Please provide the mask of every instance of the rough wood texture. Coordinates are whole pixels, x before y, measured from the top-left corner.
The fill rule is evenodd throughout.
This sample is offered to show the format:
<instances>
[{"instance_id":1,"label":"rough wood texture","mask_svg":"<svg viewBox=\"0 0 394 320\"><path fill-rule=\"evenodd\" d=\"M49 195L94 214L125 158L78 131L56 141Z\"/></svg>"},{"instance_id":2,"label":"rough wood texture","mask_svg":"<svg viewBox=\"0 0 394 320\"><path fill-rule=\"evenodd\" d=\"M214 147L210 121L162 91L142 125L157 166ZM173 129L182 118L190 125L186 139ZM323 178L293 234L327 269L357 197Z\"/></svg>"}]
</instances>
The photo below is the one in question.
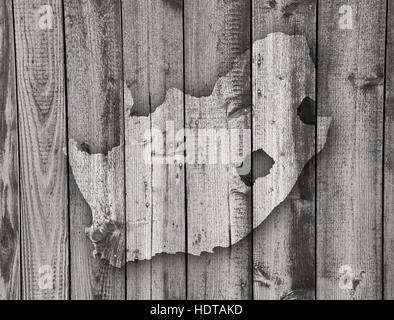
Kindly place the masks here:
<instances>
[{"instance_id":1,"label":"rough wood texture","mask_svg":"<svg viewBox=\"0 0 394 320\"><path fill-rule=\"evenodd\" d=\"M388 0L111 0L0 0L0 300L31 299L284 299L394 299L393 137L394 133L394 4Z\"/></svg>"},{"instance_id":2,"label":"rough wood texture","mask_svg":"<svg viewBox=\"0 0 394 320\"><path fill-rule=\"evenodd\" d=\"M203 130L229 129L250 129L250 90L247 89L249 81L250 67L241 63L235 64L235 60L250 47L250 3L245 0L230 1L184 0L185 11L185 89L192 97L186 97L185 111L186 115L186 128L191 129L197 141L203 142L204 134ZM202 163L197 151L197 164L187 164L187 178L188 252L197 254L201 251L206 235L213 238L213 244L219 243L223 247L229 247L232 242L232 236L251 229L250 193L246 190L237 193L240 182L234 166L228 163L221 163L213 165L208 162ZM212 254L204 254L200 256L190 256L188 262L188 299L251 299L251 243L249 241L230 249L218 249ZM247 154L250 149L250 140L246 139L245 144L239 152ZM223 82L227 85L222 88L218 80L221 76L225 76L234 66L234 69ZM186 146L188 157L196 153L194 147ZM230 100L221 105L221 98L227 96ZM209 96L213 96L198 100L193 97ZM211 147L215 149L218 145L211 142ZM230 117L230 110L236 111ZM220 146L225 146L223 139Z\"/></svg>"},{"instance_id":3,"label":"rough wood texture","mask_svg":"<svg viewBox=\"0 0 394 320\"><path fill-rule=\"evenodd\" d=\"M384 253L383 259L384 263L384 298L387 300L394 300L394 239L394 5L393 1L388 1L388 23L387 28L386 81L386 94L385 123L385 131L384 178Z\"/></svg>"},{"instance_id":4,"label":"rough wood texture","mask_svg":"<svg viewBox=\"0 0 394 320\"><path fill-rule=\"evenodd\" d=\"M252 34L254 41L265 38L269 33L280 32L290 35L304 35L311 51L312 60L315 61L316 49L316 6L317 0L252 0L253 19Z\"/></svg>"},{"instance_id":5,"label":"rough wood texture","mask_svg":"<svg viewBox=\"0 0 394 320\"><path fill-rule=\"evenodd\" d=\"M21 174L20 178L21 198L22 268L23 299L68 299L68 248L67 215L68 211L67 190L67 161L62 149L66 144L64 60L64 44L62 23L63 15L60 1L54 0L50 1L36 0L30 1L14 0L16 56L17 66L19 113L19 131Z\"/></svg>"},{"instance_id":6,"label":"rough wood texture","mask_svg":"<svg viewBox=\"0 0 394 320\"><path fill-rule=\"evenodd\" d=\"M19 230L19 177L18 154L18 135L15 72L14 47L14 39L12 3L10 0L1 0L0 5L0 116L0 300L16 300L20 299L20 246L19 239L20 235Z\"/></svg>"},{"instance_id":7,"label":"rough wood texture","mask_svg":"<svg viewBox=\"0 0 394 320\"><path fill-rule=\"evenodd\" d=\"M318 140L315 139L315 127L316 123L314 101L310 98L315 96L315 68L310 56L306 39L302 36L289 36L282 33L272 33L262 40L256 41L253 45L253 116L253 155L257 157L253 162L254 177L253 194L253 224L254 228L260 225L272 212L279 204L286 200L300 176L303 169L317 152L321 151L325 143L330 122L330 117L319 117ZM297 282L295 254L303 241L311 243L308 237L312 234L313 210L305 213L312 215L309 221L302 214L302 209L306 209L307 205L302 197L294 195L291 209L300 217L300 222L293 225L298 231L299 241L293 239L291 233L288 237L288 252L282 252L283 263L288 266L283 274L276 274L273 289L279 284L286 290L279 297L284 298L296 291L306 297L306 292L313 291L313 282L304 281L306 288L294 288ZM255 274L263 276L271 272L264 266L264 258L260 262L261 249L270 239L255 237L254 242ZM306 255L301 259L312 258L313 248L306 248L304 253L298 251L298 255ZM299 225L302 221L309 224L304 225L305 235ZM257 158L258 152L264 153L265 157ZM284 212L293 219L292 212ZM257 280L256 284L261 286L261 281ZM312 208L314 203L309 203Z\"/></svg>"},{"instance_id":8,"label":"rough wood texture","mask_svg":"<svg viewBox=\"0 0 394 320\"><path fill-rule=\"evenodd\" d=\"M123 299L125 295L125 226L124 203L124 167L122 51L121 18L121 1L88 1L66 0L64 3L67 65L69 149L70 169L70 176L71 262L72 299Z\"/></svg>"},{"instance_id":9,"label":"rough wood texture","mask_svg":"<svg viewBox=\"0 0 394 320\"><path fill-rule=\"evenodd\" d=\"M170 163L159 163L163 157L171 156L178 144L175 140L174 133L184 128L183 117L183 65L182 2L159 0L135 0L123 2L123 25L125 94L126 112L125 116L126 134L126 150L127 232L127 261L133 261L128 264L127 284L128 299L182 299L186 298L185 255L161 255L150 261L141 261L152 257L161 252L176 253L179 246L179 252L185 252L185 208L184 167L182 163L175 163L173 158ZM156 132L161 138L161 133L166 131L163 148L156 147ZM158 111L157 107L164 102L167 96L174 100L167 101ZM169 92L172 87L179 89L173 97ZM168 126L174 130L172 134Z\"/></svg>"},{"instance_id":10,"label":"rough wood texture","mask_svg":"<svg viewBox=\"0 0 394 320\"><path fill-rule=\"evenodd\" d=\"M258 188L261 183L260 178L265 178L264 185L277 191L266 194L255 204L258 211L255 221L255 227L259 226L270 214L275 207L287 197L306 163L311 159L315 151L314 102L308 96L314 89L314 66L308 54L308 49L305 38L300 36L291 37L281 33L276 33L254 43L257 65L263 65L262 72L256 72L255 84L263 87L267 90L266 101L262 102L256 98L255 117L258 121L256 125L254 138L256 142L253 157L257 164L267 158L267 166L259 167L252 181L250 177L251 163L250 146L250 130L237 130L245 119L243 114L249 110L236 102L238 98L249 94L249 81L244 81L244 85L234 86L234 77L246 77L250 73L248 51L237 58L231 71L217 81L210 96L196 97L186 94L185 98L188 108L194 112L190 120L191 126L186 139L188 164L193 164L212 169L224 169L229 177L228 191L224 186L225 195L229 195L228 202L231 220L236 222L230 237L224 232L215 232L222 227L218 212L209 210L193 210L188 213L188 219L196 235L202 230L201 237L196 237L188 250L188 254L199 255L203 252L213 252L216 247L228 247L240 241L250 233L251 225L243 222L248 218L244 211L236 211L241 206L248 207L247 198L249 187L253 182ZM134 145L143 147L141 167L151 167L152 173L164 166L168 171L175 170L166 183L172 187L182 186L178 169L182 167L183 147L183 130L176 132L184 121L178 116L183 114L183 91L172 87L167 92L165 100L150 116L133 116L132 124L137 123L139 127L148 127L152 124L152 137L135 136L129 144L131 154ZM70 155L73 170L82 193L93 208L94 224L93 233L100 235L107 225L106 218L111 212L116 203L113 198L108 204L102 200L107 198L108 189L113 183L113 168L118 162L120 148L115 148L109 152L108 157L102 154L90 155L83 151L79 151L75 144L70 148ZM128 257L133 260L147 260L160 253L174 254L185 251L184 243L176 240L185 235L179 231L179 218L185 218L178 212L184 212L183 202L172 192L165 196L174 204L174 211L168 213L165 208L157 211L166 213L154 217L154 228L161 230L161 225L170 224L173 229L160 235L153 234L155 244L150 246L143 242L137 243L129 250L135 253ZM266 64L260 61L262 56L270 57L266 48L276 42L292 55L294 50L305 56L300 59L288 59L295 65L300 65L299 70L293 72L292 78L288 80L288 75L270 76L272 60L267 59ZM168 191L162 187L162 181L159 174L152 189L156 209L164 203L162 194ZM298 95L286 95L289 83L293 79L306 82L307 89L300 89ZM320 151L324 144L330 119L326 118L321 124L321 138L317 149ZM95 172L100 186L91 188L91 183L83 173L91 171ZM146 224L133 223L133 234L146 233ZM266 104L275 104L278 110L268 116ZM127 89L126 100L131 102L129 112L134 108L131 94ZM282 136L280 145L274 145L271 134L275 136ZM277 60L285 65L287 55L278 56ZM302 141L303 149L297 145L293 148L294 141ZM277 94L282 96L282 101L272 100ZM205 185L206 189L212 188L212 181ZM211 194L210 190L205 191L201 189L207 196ZM291 165L296 157L298 165ZM273 158L264 153L266 149ZM102 174L108 170L107 178ZM172 119L164 123L163 119ZM93 168L88 168L91 161ZM190 177L192 183L195 177ZM279 86L285 84L284 89Z\"/></svg>"},{"instance_id":11,"label":"rough wood texture","mask_svg":"<svg viewBox=\"0 0 394 320\"><path fill-rule=\"evenodd\" d=\"M314 179L315 175L314 164L309 163L289 196L254 233L254 299L313 299L315 286L314 243ZM311 0L301 1L282 0L278 1L261 1L253 0L253 41L265 38L269 33L280 32L291 35L295 34L305 37L308 45L304 52L300 49L292 48L295 56L287 58L300 60L309 53L311 59L315 62L316 16L316 1ZM309 85L304 81L298 84L299 79L290 79L291 89L289 93L296 101L300 102L297 97L303 85L309 88L309 97L313 102L310 106L309 114L313 119L315 115L314 107L314 83L309 79ZM301 137L300 142L296 136L292 139L294 144L299 146L300 154L315 147L313 130L307 137ZM252 73L254 78L258 76L258 71L267 58L261 53L260 66L256 65L257 61L253 62L256 69ZM254 192L254 199L261 202L265 198L256 185ZM282 53L275 58L285 57L287 48L272 45L272 50L278 50ZM297 163L287 163L286 167L297 166L300 171L305 164L295 161ZM266 166L266 161L259 161L253 171L260 171L260 167ZM273 96L274 100L270 102L278 109L278 104L284 104ZM302 72L300 67L294 66L293 73ZM305 138L309 139L309 144L300 147L302 141L307 142ZM262 215L255 207L253 216ZM272 85L277 95L284 92L277 89ZM273 61L279 69L282 62ZM310 70L310 78L314 77L314 71ZM285 185L279 187L285 192ZM276 68L273 64L271 73ZM298 174L292 178L298 179ZM252 120L257 124L258 119ZM263 75L263 80L268 76ZM268 185L268 181L262 183Z\"/></svg>"},{"instance_id":12,"label":"rough wood texture","mask_svg":"<svg viewBox=\"0 0 394 320\"><path fill-rule=\"evenodd\" d=\"M333 120L326 148L318 158L317 179L317 299L380 299L382 295L382 170L383 99L386 0L375 0L371 1L347 1L353 12L352 29L341 29L339 24L341 3L334 1L319 1L318 68L318 112L331 115Z\"/></svg>"}]
</instances>

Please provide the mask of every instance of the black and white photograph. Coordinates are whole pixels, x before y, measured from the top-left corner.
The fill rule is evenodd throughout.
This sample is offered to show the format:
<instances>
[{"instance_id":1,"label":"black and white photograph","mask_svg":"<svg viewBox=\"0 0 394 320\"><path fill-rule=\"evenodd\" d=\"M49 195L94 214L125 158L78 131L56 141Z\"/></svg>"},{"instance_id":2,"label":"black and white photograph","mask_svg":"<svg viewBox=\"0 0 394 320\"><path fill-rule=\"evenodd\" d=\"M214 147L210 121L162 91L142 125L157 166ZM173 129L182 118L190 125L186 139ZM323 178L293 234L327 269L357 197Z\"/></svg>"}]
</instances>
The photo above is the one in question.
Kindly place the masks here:
<instances>
[{"instance_id":1,"label":"black and white photograph","mask_svg":"<svg viewBox=\"0 0 394 320\"><path fill-rule=\"evenodd\" d=\"M247 301L264 306L264 301L283 300L325 301L330 300L394 300L394 0L0 0L0 301L84 300L137 301L150 303L143 319L186 318L188 314L247 319ZM182 305L182 301L200 301L192 305Z\"/></svg>"}]
</instances>

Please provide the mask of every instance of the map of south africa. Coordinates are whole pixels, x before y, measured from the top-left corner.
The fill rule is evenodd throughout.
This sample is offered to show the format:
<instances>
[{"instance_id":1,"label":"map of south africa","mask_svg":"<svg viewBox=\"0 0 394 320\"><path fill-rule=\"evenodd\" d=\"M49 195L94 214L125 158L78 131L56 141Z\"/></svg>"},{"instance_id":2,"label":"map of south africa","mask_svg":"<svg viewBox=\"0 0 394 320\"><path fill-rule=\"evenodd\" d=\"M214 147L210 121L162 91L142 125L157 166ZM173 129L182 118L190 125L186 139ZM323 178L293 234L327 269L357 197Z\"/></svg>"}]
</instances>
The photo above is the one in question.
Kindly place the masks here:
<instances>
[{"instance_id":1,"label":"map of south africa","mask_svg":"<svg viewBox=\"0 0 394 320\"><path fill-rule=\"evenodd\" d=\"M309 55L309 47L304 36L272 33L265 38L254 42L252 50L252 105L247 107L253 118L252 126L250 131L253 136L253 150L244 149L244 158L237 163L205 164L206 170L227 174L229 201L221 206L205 202L206 207L214 210L191 210L188 214L188 231L191 240L187 252L193 255L199 255L204 252L213 252L214 248L232 246L247 236L253 228L257 228L290 193L306 164L324 148L331 121L330 117L315 117L314 110L304 111L308 106L314 109L315 85L315 66ZM68 150L71 167L79 189L92 210L93 224L86 232L95 246L95 252L115 266L120 268L125 261L124 242L127 237L127 261L148 260L160 253L174 254L186 251L184 242L175 240L161 244L160 240L154 245L133 239L139 235L154 229L155 225L161 225L164 218L170 222L172 212L162 212L162 217L157 217L152 221L128 221L126 238L124 223L118 220L124 208L123 200L117 197L122 191L114 192L123 178L123 155L121 147L114 148L106 154L90 154L78 147L78 142L72 141ZM197 135L205 130L231 130L239 127L239 121L248 116L243 112L239 112L236 102L239 96L249 94L234 87L236 75L249 69L250 52L246 52L235 61L229 73L218 79L211 95L204 97L185 96L185 100L189 109L194 111L196 124L191 130ZM136 123L142 128L149 128L156 119L162 121L168 117L168 110L184 110L184 92L177 89L169 89L163 103L150 116L133 116L132 110L134 105L131 93L125 87L125 106L128 115L126 127L134 128ZM153 149L143 132L131 130L132 134L126 137L126 152L142 154ZM251 166L245 164L256 156L261 155L270 160L264 170L250 179L245 179ZM253 187L253 224L249 222L251 217L240 206L246 207L248 194ZM141 162L132 164L137 168L156 166L142 157L135 157ZM227 224L219 218L223 215L229 217ZM193 172L195 164L185 164ZM242 87L250 92L250 84ZM195 151L186 148L186 153ZM166 162L166 166L175 165ZM209 186L205 186L205 190L210 190ZM127 216L134 216L129 211Z\"/></svg>"}]
</instances>

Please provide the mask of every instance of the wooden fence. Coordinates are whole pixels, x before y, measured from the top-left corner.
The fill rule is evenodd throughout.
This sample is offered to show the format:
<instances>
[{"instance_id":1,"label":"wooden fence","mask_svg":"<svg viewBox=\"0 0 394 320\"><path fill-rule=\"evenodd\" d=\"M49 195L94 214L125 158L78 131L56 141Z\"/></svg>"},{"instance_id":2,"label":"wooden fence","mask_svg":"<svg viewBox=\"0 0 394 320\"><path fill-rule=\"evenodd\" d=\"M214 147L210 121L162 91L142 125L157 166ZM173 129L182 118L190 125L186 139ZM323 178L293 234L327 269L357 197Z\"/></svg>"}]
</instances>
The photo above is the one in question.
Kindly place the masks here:
<instances>
[{"instance_id":1,"label":"wooden fence","mask_svg":"<svg viewBox=\"0 0 394 320\"><path fill-rule=\"evenodd\" d=\"M394 299L394 142L394 2L383 0L69 0L0 0L0 299L372 299ZM235 152L250 154L240 166L182 161L196 152L186 134L221 128L242 132L243 142ZM166 132L164 159L157 156L152 140L156 131ZM248 161L253 174L242 172Z\"/></svg>"}]
</instances>

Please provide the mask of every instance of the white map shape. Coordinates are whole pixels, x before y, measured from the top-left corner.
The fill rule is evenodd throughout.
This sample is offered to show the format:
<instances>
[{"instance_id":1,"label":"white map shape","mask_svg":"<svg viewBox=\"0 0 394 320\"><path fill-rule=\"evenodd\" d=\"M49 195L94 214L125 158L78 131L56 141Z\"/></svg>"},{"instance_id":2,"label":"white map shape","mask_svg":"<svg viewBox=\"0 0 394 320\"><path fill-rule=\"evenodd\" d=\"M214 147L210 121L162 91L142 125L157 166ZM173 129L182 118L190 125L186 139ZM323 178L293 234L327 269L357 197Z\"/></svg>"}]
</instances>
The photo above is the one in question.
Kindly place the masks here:
<instances>
[{"instance_id":1,"label":"white map shape","mask_svg":"<svg viewBox=\"0 0 394 320\"><path fill-rule=\"evenodd\" d=\"M257 228L280 203L284 201L291 191L305 166L317 152L321 151L325 144L331 119L327 117L318 117L317 127L318 137L315 145L315 126L302 122L296 111L306 97L315 98L315 66L309 55L309 48L303 36L291 36L281 33L273 33L253 44L253 58L252 62L253 80L253 151L264 150L275 162L269 174L256 180L253 187L253 228ZM92 209L93 224L89 231L89 235L101 257L110 261L112 265L120 267L124 258L123 246L125 237L123 223L124 216L121 211L124 207L122 191L115 188L123 186L123 164L122 151L120 147L115 148L106 156L100 154L92 155L78 149L76 142L72 141L69 150L69 157L74 176L83 196ZM229 174L229 201L224 210L230 212L231 235L228 231L229 225L220 220L220 212L213 212L208 209L188 211L189 246L187 252L194 255L199 255L203 252L212 252L215 247L227 247L240 241L251 232L250 213L238 209L245 206L246 202L245 196L250 188L241 181L235 166L231 167L214 165L207 168L213 174ZM234 107L232 103L238 94L245 94L234 89L234 79L239 71L248 68L249 53L245 52L234 64L233 70L218 80L211 95L207 97L185 96L189 110L198 109L198 129L206 129L218 128L224 123L230 128L236 128L239 121L238 117L228 117ZM145 162L142 155L146 149L146 140L143 129L148 128L154 120L161 121L168 118L170 112L183 109L183 93L177 89L168 89L165 101L148 117L129 116L125 127L131 128L132 135L126 137L126 157L133 156L132 170L137 174L150 171L150 165ZM132 223L127 225L127 261L148 260L160 253L173 254L186 251L184 241L173 241L163 244L157 240L153 245L150 236L151 227L149 219L137 219ZM134 192L136 200L148 196L143 184L137 189L132 180L126 184L127 193ZM133 105L133 99L130 92L126 89L125 100L128 115ZM193 167L191 167L188 176L193 178ZM216 206L205 203L207 209ZM163 216L171 215L171 212L163 212ZM150 207L145 211L149 218ZM210 189L202 185L202 191ZM152 222L160 225L161 221ZM135 213L127 212L128 216Z\"/></svg>"}]
</instances>

